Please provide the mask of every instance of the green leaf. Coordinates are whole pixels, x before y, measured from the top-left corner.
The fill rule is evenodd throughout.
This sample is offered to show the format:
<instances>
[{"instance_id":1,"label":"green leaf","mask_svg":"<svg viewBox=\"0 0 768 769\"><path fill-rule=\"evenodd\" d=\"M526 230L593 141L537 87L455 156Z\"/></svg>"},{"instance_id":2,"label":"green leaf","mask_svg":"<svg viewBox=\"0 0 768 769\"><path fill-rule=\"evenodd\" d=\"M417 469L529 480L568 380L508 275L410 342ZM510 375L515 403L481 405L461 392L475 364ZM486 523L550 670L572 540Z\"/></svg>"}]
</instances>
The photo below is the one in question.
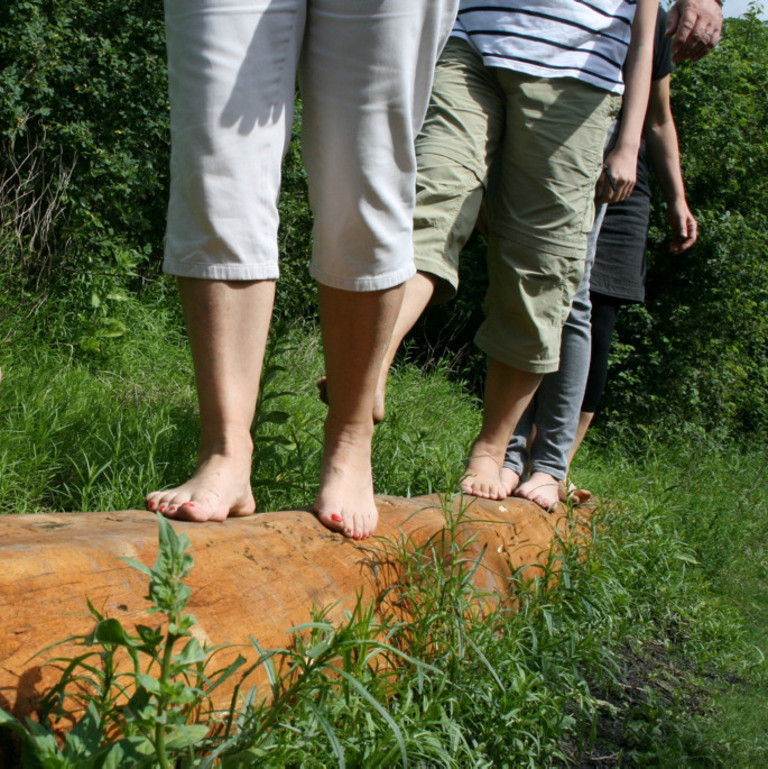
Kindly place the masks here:
<instances>
[{"instance_id":1,"label":"green leaf","mask_svg":"<svg viewBox=\"0 0 768 769\"><path fill-rule=\"evenodd\" d=\"M344 670L334 668L334 672L344 678L354 690L375 709L388 724L397 742L400 752L403 767L407 768L409 764L405 742L401 731L397 724L392 717L387 711L370 693L364 686L351 675Z\"/></svg>"},{"instance_id":2,"label":"green leaf","mask_svg":"<svg viewBox=\"0 0 768 769\"><path fill-rule=\"evenodd\" d=\"M93 641L102 644L111 644L120 646L133 647L140 645L128 635L118 620L114 618L109 618L99 622L96 627L93 633Z\"/></svg>"},{"instance_id":3,"label":"green leaf","mask_svg":"<svg viewBox=\"0 0 768 769\"><path fill-rule=\"evenodd\" d=\"M193 638L187 642L180 654L175 657L175 664L182 666L187 666L192 665L198 662L204 662L207 657L207 652L202 649L197 639Z\"/></svg>"},{"instance_id":4,"label":"green leaf","mask_svg":"<svg viewBox=\"0 0 768 769\"><path fill-rule=\"evenodd\" d=\"M163 638L163 633L161 628L153 628L143 625L136 625L135 629L145 647L154 648L160 644Z\"/></svg>"},{"instance_id":5,"label":"green leaf","mask_svg":"<svg viewBox=\"0 0 768 769\"><path fill-rule=\"evenodd\" d=\"M175 750L195 745L205 739L209 732L209 727L201 724L193 724L189 725L183 725L175 728L166 735L166 746L170 749Z\"/></svg>"},{"instance_id":6,"label":"green leaf","mask_svg":"<svg viewBox=\"0 0 768 769\"><path fill-rule=\"evenodd\" d=\"M101 621L104 618L102 614L96 610L89 597L86 598L87 605L91 614L97 621Z\"/></svg>"},{"instance_id":7,"label":"green leaf","mask_svg":"<svg viewBox=\"0 0 768 769\"><path fill-rule=\"evenodd\" d=\"M674 556L676 559L694 565L699 565L700 563L696 558L690 555L682 553L676 553Z\"/></svg>"},{"instance_id":8,"label":"green leaf","mask_svg":"<svg viewBox=\"0 0 768 769\"><path fill-rule=\"evenodd\" d=\"M19 736L25 737L28 735L27 731L21 723L13 716L5 711L4 709L0 708L0 726L7 727Z\"/></svg>"},{"instance_id":9,"label":"green leaf","mask_svg":"<svg viewBox=\"0 0 768 769\"><path fill-rule=\"evenodd\" d=\"M93 754L98 750L103 738L100 715L94 702L89 702L85 714L65 736L64 755L71 758L75 758L79 756L88 756Z\"/></svg>"},{"instance_id":10,"label":"green leaf","mask_svg":"<svg viewBox=\"0 0 768 769\"><path fill-rule=\"evenodd\" d=\"M306 651L306 656L312 659L316 659L325 653L331 646L331 641L321 641L314 645Z\"/></svg>"},{"instance_id":11,"label":"green leaf","mask_svg":"<svg viewBox=\"0 0 768 769\"><path fill-rule=\"evenodd\" d=\"M255 421L256 424L266 424L270 423L275 424L283 424L290 420L290 413L279 411L272 411L268 412L261 412L257 414Z\"/></svg>"},{"instance_id":12,"label":"green leaf","mask_svg":"<svg viewBox=\"0 0 768 769\"><path fill-rule=\"evenodd\" d=\"M145 564L139 561L129 557L125 557L121 556L120 559L132 567L143 573L148 576L151 576L152 573L149 567Z\"/></svg>"},{"instance_id":13,"label":"green leaf","mask_svg":"<svg viewBox=\"0 0 768 769\"><path fill-rule=\"evenodd\" d=\"M313 701L306 696L302 696L305 705L315 718L328 737L331 747L336 757L338 769L345 769L346 764L344 751L335 731L323 712L319 709Z\"/></svg>"},{"instance_id":14,"label":"green leaf","mask_svg":"<svg viewBox=\"0 0 768 769\"><path fill-rule=\"evenodd\" d=\"M153 677L147 674L140 674L136 676L137 683L147 691L159 697L161 693L161 686L159 681Z\"/></svg>"}]
</instances>

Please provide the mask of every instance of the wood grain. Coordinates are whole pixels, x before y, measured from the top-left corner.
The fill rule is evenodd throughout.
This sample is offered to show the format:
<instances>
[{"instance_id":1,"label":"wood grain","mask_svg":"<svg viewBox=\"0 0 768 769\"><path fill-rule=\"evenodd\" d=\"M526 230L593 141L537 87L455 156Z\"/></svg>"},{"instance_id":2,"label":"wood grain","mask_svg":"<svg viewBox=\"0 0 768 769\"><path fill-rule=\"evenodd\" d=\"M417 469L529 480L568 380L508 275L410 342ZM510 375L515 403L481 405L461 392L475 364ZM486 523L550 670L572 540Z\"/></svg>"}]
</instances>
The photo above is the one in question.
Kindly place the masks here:
<instances>
[{"instance_id":1,"label":"wood grain","mask_svg":"<svg viewBox=\"0 0 768 769\"><path fill-rule=\"evenodd\" d=\"M267 513L210 524L172 523L191 539L195 564L188 582L193 593L187 609L198 619L197 637L211 644L233 644L236 651L256 659L248 635L253 635L264 649L284 647L291 642L286 630L309 620L312 607L332 607L330 619L338 622L353 605L360 590L366 600L377 601L398 578L401 566L392 553L405 542L412 548L444 538L445 516L437 496L412 498L376 497L381 519L377 536L360 544L326 530L308 510ZM47 659L71 655L75 647L66 644L38 655L41 650L62 639L89 633L95 624L86 607L86 597L104 615L118 618L131 629L137 623L156 625L159 617L146 614L147 578L118 558L124 555L152 565L157 555L157 524L153 515L142 511L0 516L0 706L20 717L32 713L43 692L59 678L56 668L43 665ZM494 501L466 498L469 507L458 530L470 553L483 559L475 578L482 588L504 596L510 575L525 565L542 563L558 530L567 528L564 511L548 514L531 502L517 499ZM223 689L218 696L226 707L231 692Z\"/></svg>"}]
</instances>

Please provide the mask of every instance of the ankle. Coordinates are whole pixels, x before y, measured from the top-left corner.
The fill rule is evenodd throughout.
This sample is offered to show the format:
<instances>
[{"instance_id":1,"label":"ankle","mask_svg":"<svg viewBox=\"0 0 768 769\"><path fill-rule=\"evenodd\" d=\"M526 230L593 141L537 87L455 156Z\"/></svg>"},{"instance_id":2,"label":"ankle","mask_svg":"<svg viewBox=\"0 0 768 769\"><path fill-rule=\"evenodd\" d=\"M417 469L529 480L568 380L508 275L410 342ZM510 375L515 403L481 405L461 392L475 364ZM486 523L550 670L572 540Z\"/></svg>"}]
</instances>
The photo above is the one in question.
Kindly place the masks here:
<instances>
[{"instance_id":1,"label":"ankle","mask_svg":"<svg viewBox=\"0 0 768 769\"><path fill-rule=\"evenodd\" d=\"M373 420L369 414L367 418L355 419L346 418L342 419L335 416L329 413L324 424L324 431L326 439L335 439L341 437L356 439L371 439L374 432L374 425Z\"/></svg>"},{"instance_id":2,"label":"ankle","mask_svg":"<svg viewBox=\"0 0 768 769\"><path fill-rule=\"evenodd\" d=\"M253 453L253 440L249 432L245 433L241 432L237 434L231 433L224 435L203 436L200 441L198 455L201 462L217 456L223 458L236 460L246 457L250 458Z\"/></svg>"},{"instance_id":3,"label":"ankle","mask_svg":"<svg viewBox=\"0 0 768 769\"><path fill-rule=\"evenodd\" d=\"M469 459L482 458L486 458L490 459L501 469L503 465L506 452L506 444L498 444L478 438L473 444L470 451Z\"/></svg>"}]
</instances>

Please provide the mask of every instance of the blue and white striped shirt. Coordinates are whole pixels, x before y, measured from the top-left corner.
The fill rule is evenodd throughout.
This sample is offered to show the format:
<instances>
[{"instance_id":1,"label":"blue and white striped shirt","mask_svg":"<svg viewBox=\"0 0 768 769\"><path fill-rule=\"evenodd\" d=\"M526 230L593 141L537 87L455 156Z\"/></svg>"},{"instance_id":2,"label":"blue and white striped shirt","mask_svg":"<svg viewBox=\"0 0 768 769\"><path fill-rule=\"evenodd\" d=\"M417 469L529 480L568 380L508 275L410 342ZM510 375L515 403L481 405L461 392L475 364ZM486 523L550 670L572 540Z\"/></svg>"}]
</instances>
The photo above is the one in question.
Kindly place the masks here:
<instances>
[{"instance_id":1,"label":"blue and white striped shirt","mask_svg":"<svg viewBox=\"0 0 768 769\"><path fill-rule=\"evenodd\" d=\"M627 53L637 0L473 0L461 0L459 14L453 34L467 39L482 56L486 65L511 69L530 75L543 78L572 77L617 94L623 93L622 67Z\"/></svg>"}]
</instances>

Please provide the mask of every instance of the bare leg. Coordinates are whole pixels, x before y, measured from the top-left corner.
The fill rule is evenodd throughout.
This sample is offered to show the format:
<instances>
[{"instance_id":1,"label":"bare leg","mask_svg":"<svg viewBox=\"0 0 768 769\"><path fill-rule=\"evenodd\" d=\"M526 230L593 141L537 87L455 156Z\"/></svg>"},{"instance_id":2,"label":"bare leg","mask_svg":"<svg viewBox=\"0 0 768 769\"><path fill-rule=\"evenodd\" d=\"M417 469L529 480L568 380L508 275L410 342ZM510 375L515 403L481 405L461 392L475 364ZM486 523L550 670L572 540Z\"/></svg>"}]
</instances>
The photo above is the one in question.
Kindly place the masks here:
<instances>
[{"instance_id":1,"label":"bare leg","mask_svg":"<svg viewBox=\"0 0 768 769\"><path fill-rule=\"evenodd\" d=\"M196 521L221 521L230 516L248 515L256 511L250 484L252 445L250 429L254 414L275 289L275 281L233 282L180 278L178 282L187 330L192 350L200 411L201 437L197 470L189 481L174 489L149 493L146 499L147 508L173 518Z\"/></svg>"},{"instance_id":2,"label":"bare leg","mask_svg":"<svg viewBox=\"0 0 768 769\"><path fill-rule=\"evenodd\" d=\"M429 304L434 292L436 279L429 274L419 272L406 282L404 296L389 346L386 352L374 398L373 415L373 423L377 424L382 421L385 415L385 400L387 377L400 345L406 335L413 327ZM327 379L324 375L317 381L320 398L324 403L328 404L327 387Z\"/></svg>"},{"instance_id":3,"label":"bare leg","mask_svg":"<svg viewBox=\"0 0 768 769\"><path fill-rule=\"evenodd\" d=\"M402 304L400 309L379 376L374 399L374 422L378 423L384 416L387 377L398 350L404 338L413 327L426 309L434 294L437 278L427 273L418 272L406 282Z\"/></svg>"},{"instance_id":4,"label":"bare leg","mask_svg":"<svg viewBox=\"0 0 768 769\"><path fill-rule=\"evenodd\" d=\"M579 419L574 443L569 456L569 468L589 428L594 417L594 412L589 412L581 411L579 415Z\"/></svg>"},{"instance_id":5,"label":"bare leg","mask_svg":"<svg viewBox=\"0 0 768 769\"><path fill-rule=\"evenodd\" d=\"M490 357L486 382L483 419L481 430L472 446L464 480L460 483L462 490L472 495L493 499L504 499L504 491L500 473L511 433L528 405L542 379L541 375L523 371L504 364Z\"/></svg>"},{"instance_id":6,"label":"bare leg","mask_svg":"<svg viewBox=\"0 0 768 769\"><path fill-rule=\"evenodd\" d=\"M568 460L569 470L575 456L581 445L594 417L594 412L589 412L581 411L579 415L579 419L574 443L571 449ZM592 493L586 489L580 488L567 479L565 484L561 484L561 499L564 501L571 501L577 503L583 503L587 501L592 497Z\"/></svg>"},{"instance_id":7,"label":"bare leg","mask_svg":"<svg viewBox=\"0 0 768 769\"><path fill-rule=\"evenodd\" d=\"M376 528L378 515L374 499L371 466L371 444L374 426L372 417L376 387L383 362L405 291L404 285L383 291L367 292L350 292L319 284L322 332L325 354L329 410L325 425L324 448L319 491L314 508L321 522L330 528L357 539L370 536Z\"/></svg>"}]
</instances>

